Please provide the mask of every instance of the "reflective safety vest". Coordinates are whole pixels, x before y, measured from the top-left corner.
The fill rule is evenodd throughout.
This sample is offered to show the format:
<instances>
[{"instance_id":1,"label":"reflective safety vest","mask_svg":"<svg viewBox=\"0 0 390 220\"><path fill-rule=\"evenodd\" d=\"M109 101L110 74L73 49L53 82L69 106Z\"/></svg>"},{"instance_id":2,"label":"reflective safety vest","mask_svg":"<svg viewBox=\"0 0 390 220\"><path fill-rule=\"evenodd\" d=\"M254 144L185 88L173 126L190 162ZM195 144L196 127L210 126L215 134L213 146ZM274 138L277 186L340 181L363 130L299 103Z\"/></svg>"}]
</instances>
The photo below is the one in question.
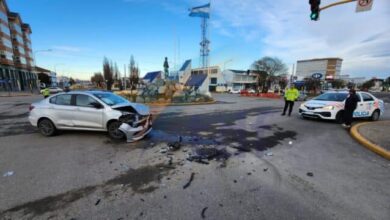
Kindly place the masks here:
<instances>
[{"instance_id":1,"label":"reflective safety vest","mask_svg":"<svg viewBox=\"0 0 390 220\"><path fill-rule=\"evenodd\" d=\"M50 90L47 88L43 90L43 96L49 96L50 94Z\"/></svg>"},{"instance_id":2,"label":"reflective safety vest","mask_svg":"<svg viewBox=\"0 0 390 220\"><path fill-rule=\"evenodd\" d=\"M287 101L294 101L298 99L299 95L299 91L295 88L292 89L292 88L288 89L287 89L285 93L285 96L284 96Z\"/></svg>"}]
</instances>

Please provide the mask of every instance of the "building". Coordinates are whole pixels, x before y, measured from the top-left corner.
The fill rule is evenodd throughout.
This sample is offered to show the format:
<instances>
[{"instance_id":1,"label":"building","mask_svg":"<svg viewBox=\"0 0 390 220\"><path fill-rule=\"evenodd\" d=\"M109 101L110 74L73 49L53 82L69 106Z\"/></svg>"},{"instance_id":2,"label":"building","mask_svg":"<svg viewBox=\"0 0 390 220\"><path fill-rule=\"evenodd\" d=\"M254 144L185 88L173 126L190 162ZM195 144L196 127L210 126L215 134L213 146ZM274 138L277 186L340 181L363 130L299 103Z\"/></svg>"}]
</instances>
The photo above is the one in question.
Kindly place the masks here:
<instances>
[{"instance_id":1,"label":"building","mask_svg":"<svg viewBox=\"0 0 390 220\"><path fill-rule=\"evenodd\" d=\"M322 59L317 59L301 60L297 61L296 76L296 80L300 80L299 81L303 80L307 78L311 78L313 77L322 80L330 80L338 78L340 74L341 69L343 60L340 58L320 58Z\"/></svg>"},{"instance_id":2,"label":"building","mask_svg":"<svg viewBox=\"0 0 390 220\"><path fill-rule=\"evenodd\" d=\"M163 75L163 72L161 71L156 71L152 72L148 72L143 78L143 82L146 83L153 83L157 81L155 80L161 79Z\"/></svg>"},{"instance_id":3,"label":"building","mask_svg":"<svg viewBox=\"0 0 390 220\"><path fill-rule=\"evenodd\" d=\"M190 59L188 60L186 60L178 72L178 79L179 83L184 84L187 82L191 74L192 62L192 60Z\"/></svg>"},{"instance_id":4,"label":"building","mask_svg":"<svg viewBox=\"0 0 390 220\"><path fill-rule=\"evenodd\" d=\"M200 68L192 69L191 71L191 75L198 74L203 74L207 75L207 79L205 83L207 83L208 84L209 92L223 92L227 91L227 84L225 79L219 67L217 66L210 66L212 67Z\"/></svg>"},{"instance_id":5,"label":"building","mask_svg":"<svg viewBox=\"0 0 390 220\"><path fill-rule=\"evenodd\" d=\"M0 0L0 82L0 91L29 91L38 88L38 78L34 71L34 63L32 51L30 34L32 33L30 26L23 22L19 14L10 11L5 0Z\"/></svg>"},{"instance_id":6,"label":"building","mask_svg":"<svg viewBox=\"0 0 390 220\"><path fill-rule=\"evenodd\" d=\"M254 88L256 85L256 81L257 75L251 72L250 72L243 70L233 70L229 69L222 72L225 77L226 82L227 80L228 87L230 87L234 90L241 90L245 89Z\"/></svg>"}]
</instances>

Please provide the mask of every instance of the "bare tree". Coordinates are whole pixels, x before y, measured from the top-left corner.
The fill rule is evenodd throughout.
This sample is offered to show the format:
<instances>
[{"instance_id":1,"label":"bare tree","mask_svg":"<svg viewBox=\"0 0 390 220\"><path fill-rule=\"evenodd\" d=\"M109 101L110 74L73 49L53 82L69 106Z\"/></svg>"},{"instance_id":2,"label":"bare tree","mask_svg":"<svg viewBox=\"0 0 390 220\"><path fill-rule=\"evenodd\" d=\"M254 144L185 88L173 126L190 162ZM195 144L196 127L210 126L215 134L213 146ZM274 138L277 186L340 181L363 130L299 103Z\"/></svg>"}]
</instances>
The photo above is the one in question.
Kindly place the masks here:
<instances>
[{"instance_id":1,"label":"bare tree","mask_svg":"<svg viewBox=\"0 0 390 220\"><path fill-rule=\"evenodd\" d=\"M129 76L130 85L130 89L132 90L136 89L138 84L139 84L139 69L137 65L136 67L136 63L134 58L132 54L130 60L129 70L130 78Z\"/></svg>"},{"instance_id":2,"label":"bare tree","mask_svg":"<svg viewBox=\"0 0 390 220\"><path fill-rule=\"evenodd\" d=\"M258 75L257 77L258 85L262 87L262 92L267 92L271 84L275 79L275 76L286 74L288 71L287 65L280 59L276 57L268 57L266 56L261 59L256 61L252 64L252 71Z\"/></svg>"},{"instance_id":3,"label":"bare tree","mask_svg":"<svg viewBox=\"0 0 390 220\"><path fill-rule=\"evenodd\" d=\"M106 83L107 90L111 90L114 81L113 77L113 73L112 60L111 62L105 57L103 61L103 71L104 79Z\"/></svg>"},{"instance_id":4,"label":"bare tree","mask_svg":"<svg viewBox=\"0 0 390 220\"><path fill-rule=\"evenodd\" d=\"M94 73L94 74L91 78L91 82L95 84L98 88L102 88L103 86L104 81L104 77L103 77L102 73L98 72L99 73Z\"/></svg>"}]
</instances>

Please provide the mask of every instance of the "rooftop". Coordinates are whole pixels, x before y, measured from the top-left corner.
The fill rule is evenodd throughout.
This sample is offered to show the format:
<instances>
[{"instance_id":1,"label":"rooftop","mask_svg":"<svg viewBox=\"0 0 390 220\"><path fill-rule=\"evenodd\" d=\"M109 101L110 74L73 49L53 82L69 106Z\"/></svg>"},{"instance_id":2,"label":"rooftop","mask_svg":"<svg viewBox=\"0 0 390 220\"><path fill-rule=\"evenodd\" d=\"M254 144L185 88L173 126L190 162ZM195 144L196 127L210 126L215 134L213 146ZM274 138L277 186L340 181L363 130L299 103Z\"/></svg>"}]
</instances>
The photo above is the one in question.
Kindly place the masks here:
<instances>
[{"instance_id":1,"label":"rooftop","mask_svg":"<svg viewBox=\"0 0 390 220\"><path fill-rule=\"evenodd\" d=\"M335 57L331 57L327 58L318 58L303 60L299 60L296 62L306 62L317 61L332 60L338 60L343 61L343 59Z\"/></svg>"}]
</instances>

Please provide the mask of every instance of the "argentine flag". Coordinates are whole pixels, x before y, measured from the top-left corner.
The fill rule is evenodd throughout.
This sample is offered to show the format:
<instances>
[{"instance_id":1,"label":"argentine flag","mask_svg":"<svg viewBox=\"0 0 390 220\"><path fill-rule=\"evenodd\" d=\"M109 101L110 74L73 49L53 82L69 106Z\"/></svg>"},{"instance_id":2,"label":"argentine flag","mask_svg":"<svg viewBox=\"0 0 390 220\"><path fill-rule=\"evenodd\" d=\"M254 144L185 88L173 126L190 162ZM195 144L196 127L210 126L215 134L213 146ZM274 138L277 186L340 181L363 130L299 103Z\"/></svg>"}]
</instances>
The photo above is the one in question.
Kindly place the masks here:
<instances>
[{"instance_id":1,"label":"argentine flag","mask_svg":"<svg viewBox=\"0 0 390 220\"><path fill-rule=\"evenodd\" d=\"M190 12L189 16L194 17L210 18L210 3L207 4L202 6L195 7L191 9L190 8Z\"/></svg>"}]
</instances>

